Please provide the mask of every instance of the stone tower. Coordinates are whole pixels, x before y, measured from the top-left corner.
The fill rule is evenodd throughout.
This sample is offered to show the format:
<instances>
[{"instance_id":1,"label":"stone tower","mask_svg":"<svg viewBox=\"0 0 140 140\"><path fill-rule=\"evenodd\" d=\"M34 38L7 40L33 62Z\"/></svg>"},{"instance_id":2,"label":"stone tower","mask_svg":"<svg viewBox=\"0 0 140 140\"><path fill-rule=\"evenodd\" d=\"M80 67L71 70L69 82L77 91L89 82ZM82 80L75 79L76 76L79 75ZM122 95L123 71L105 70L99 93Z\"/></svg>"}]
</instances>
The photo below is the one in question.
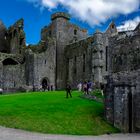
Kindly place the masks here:
<instances>
[{"instance_id":1,"label":"stone tower","mask_svg":"<svg viewBox=\"0 0 140 140\"><path fill-rule=\"evenodd\" d=\"M52 22L52 24L54 25L54 29L53 33L55 38L56 36L56 46L57 44L56 51L56 84L57 88L64 88L65 82L65 63L64 54L64 50L66 46L67 43L68 45L68 39L67 30L68 32L67 26L70 19L70 16L68 14L64 13L56 13L54 14L53 14L51 18Z\"/></svg>"},{"instance_id":2,"label":"stone tower","mask_svg":"<svg viewBox=\"0 0 140 140\"><path fill-rule=\"evenodd\" d=\"M62 89L64 88L67 81L66 76L66 61L64 53L66 46L71 43L75 42L79 40L87 37L87 31L79 28L77 25L72 24L69 22L70 18L70 15L62 12L57 12L59 13L54 13L51 17L52 22L49 26L45 26L42 30L41 36L41 40L45 41L47 44L47 39L50 38L55 38L56 40L56 79L56 88L58 89Z\"/></svg>"}]
</instances>

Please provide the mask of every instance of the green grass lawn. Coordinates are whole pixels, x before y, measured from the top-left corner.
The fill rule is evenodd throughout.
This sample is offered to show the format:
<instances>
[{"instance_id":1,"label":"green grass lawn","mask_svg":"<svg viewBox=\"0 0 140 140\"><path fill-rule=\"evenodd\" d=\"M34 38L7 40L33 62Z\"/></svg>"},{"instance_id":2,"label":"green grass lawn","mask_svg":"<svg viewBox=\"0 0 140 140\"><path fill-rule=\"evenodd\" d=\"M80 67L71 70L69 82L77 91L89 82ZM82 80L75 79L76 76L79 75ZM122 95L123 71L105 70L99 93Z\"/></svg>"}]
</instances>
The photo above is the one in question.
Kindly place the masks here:
<instances>
[{"instance_id":1,"label":"green grass lawn","mask_svg":"<svg viewBox=\"0 0 140 140\"><path fill-rule=\"evenodd\" d=\"M91 95L93 95L97 97L97 98L104 99L104 95L103 97L100 89L94 89L96 90L92 91Z\"/></svg>"},{"instance_id":2,"label":"green grass lawn","mask_svg":"<svg viewBox=\"0 0 140 140\"><path fill-rule=\"evenodd\" d=\"M0 125L13 128L23 129L31 131L42 132L42 133L61 134L66 134L89 135L95 135L104 134L108 132L113 133L114 133L119 131L113 127L109 124L103 119L103 104L94 101L90 101L85 99L80 98L78 92L73 92L73 98L66 99L65 96L65 92L61 91L57 92L40 92L21 94L8 95L0 96Z\"/></svg>"}]
</instances>

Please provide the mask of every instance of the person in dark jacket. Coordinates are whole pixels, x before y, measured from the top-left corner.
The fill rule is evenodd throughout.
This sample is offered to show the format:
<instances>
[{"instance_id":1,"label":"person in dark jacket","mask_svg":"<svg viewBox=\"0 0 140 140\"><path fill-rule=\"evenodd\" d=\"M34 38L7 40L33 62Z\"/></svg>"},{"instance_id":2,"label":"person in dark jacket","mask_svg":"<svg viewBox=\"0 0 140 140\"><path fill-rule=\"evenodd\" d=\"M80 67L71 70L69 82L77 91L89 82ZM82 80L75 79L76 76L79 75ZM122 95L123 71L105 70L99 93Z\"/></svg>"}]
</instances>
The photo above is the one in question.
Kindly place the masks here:
<instances>
[{"instance_id":1,"label":"person in dark jacket","mask_svg":"<svg viewBox=\"0 0 140 140\"><path fill-rule=\"evenodd\" d=\"M67 99L69 95L72 99L71 91L71 87L68 83L66 86L66 97Z\"/></svg>"}]
</instances>

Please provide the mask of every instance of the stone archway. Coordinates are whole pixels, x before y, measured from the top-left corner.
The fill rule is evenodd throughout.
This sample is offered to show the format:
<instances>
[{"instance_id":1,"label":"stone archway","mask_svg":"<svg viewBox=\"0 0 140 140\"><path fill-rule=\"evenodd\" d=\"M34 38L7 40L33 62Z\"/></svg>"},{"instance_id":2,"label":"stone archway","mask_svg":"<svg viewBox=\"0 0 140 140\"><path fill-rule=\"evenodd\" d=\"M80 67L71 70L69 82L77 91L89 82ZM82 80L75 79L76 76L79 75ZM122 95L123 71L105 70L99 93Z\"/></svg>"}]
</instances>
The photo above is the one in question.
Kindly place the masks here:
<instances>
[{"instance_id":1,"label":"stone archway","mask_svg":"<svg viewBox=\"0 0 140 140\"><path fill-rule=\"evenodd\" d=\"M11 58L6 58L6 59L2 61L2 62L4 66L7 65L17 65L19 63L17 61Z\"/></svg>"},{"instance_id":2,"label":"stone archway","mask_svg":"<svg viewBox=\"0 0 140 140\"><path fill-rule=\"evenodd\" d=\"M48 91L49 82L48 78L43 78L41 82L42 88L45 92L46 88Z\"/></svg>"}]
</instances>

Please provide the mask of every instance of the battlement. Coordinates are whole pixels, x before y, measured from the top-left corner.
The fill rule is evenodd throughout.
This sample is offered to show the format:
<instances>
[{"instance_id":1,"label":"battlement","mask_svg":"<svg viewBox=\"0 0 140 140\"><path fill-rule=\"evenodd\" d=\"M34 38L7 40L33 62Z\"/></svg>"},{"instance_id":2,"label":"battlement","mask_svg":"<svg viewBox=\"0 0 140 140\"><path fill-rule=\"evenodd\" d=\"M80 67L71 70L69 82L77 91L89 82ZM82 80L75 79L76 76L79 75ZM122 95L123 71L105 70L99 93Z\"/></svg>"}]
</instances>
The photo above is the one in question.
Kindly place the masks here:
<instances>
[{"instance_id":1,"label":"battlement","mask_svg":"<svg viewBox=\"0 0 140 140\"><path fill-rule=\"evenodd\" d=\"M56 18L60 18L60 17L64 18L68 20L70 20L70 15L66 13L62 12L58 12L53 14L52 13L51 20L55 20Z\"/></svg>"}]
</instances>

